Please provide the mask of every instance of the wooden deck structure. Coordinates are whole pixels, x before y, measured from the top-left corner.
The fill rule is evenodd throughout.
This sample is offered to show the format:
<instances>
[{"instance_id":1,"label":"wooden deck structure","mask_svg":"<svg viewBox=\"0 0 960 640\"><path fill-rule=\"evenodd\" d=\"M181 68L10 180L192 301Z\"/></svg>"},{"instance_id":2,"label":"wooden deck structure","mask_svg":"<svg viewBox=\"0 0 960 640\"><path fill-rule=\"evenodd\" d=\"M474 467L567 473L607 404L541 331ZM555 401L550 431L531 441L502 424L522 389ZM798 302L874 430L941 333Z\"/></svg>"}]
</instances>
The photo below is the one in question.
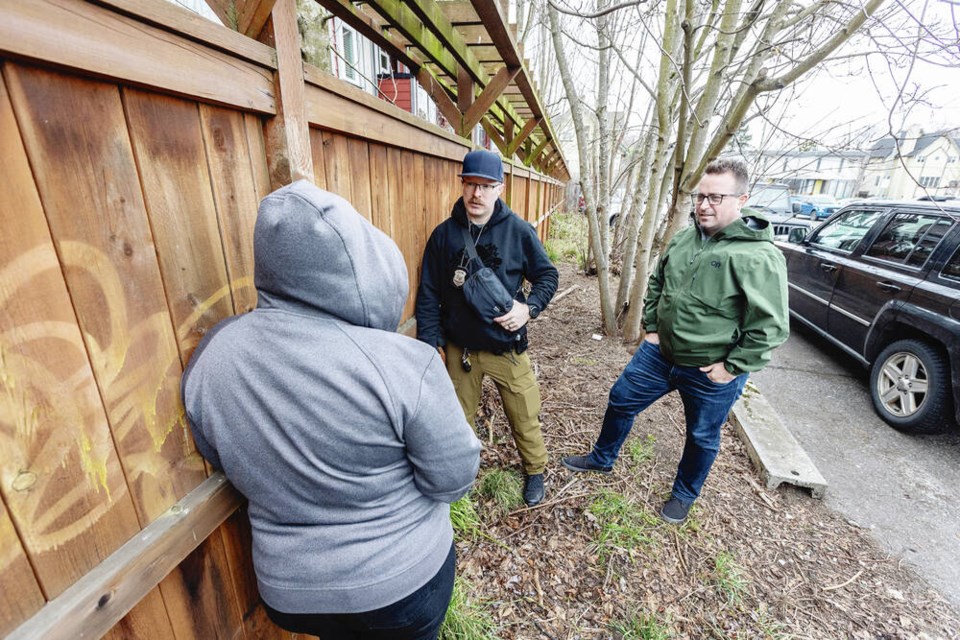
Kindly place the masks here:
<instances>
[{"instance_id":1,"label":"wooden deck structure","mask_svg":"<svg viewBox=\"0 0 960 640\"><path fill-rule=\"evenodd\" d=\"M394 238L406 258L414 291L426 234L446 216L459 191L456 171L469 142L301 63L294 0L252 0L233 4L234 32L160 0L0 0L0 303L0 636L12 638L285 638L266 618L258 599L249 553L249 530L240 497L196 453L179 399L179 377L200 337L219 320L254 307L252 232L259 198L300 176L348 198L361 213ZM561 202L566 169L539 106L485 92L526 73L516 66L459 84L477 100L459 99L460 125L474 120L484 105L480 118L519 159L508 163L506 200L545 237L550 211ZM402 329L411 330L411 294ZM428 76L445 83L441 70L426 67Z\"/></svg>"}]
</instances>

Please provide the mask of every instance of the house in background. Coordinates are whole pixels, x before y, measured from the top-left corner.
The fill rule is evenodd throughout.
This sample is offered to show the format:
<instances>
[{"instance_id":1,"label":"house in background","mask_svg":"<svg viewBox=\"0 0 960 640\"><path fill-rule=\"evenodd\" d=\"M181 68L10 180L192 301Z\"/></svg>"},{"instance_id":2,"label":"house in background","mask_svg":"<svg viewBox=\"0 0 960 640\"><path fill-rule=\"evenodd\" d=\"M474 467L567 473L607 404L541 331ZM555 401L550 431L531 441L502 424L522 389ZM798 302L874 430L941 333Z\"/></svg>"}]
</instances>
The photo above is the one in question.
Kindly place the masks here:
<instances>
[{"instance_id":1,"label":"house in background","mask_svg":"<svg viewBox=\"0 0 960 640\"><path fill-rule=\"evenodd\" d=\"M895 199L914 199L924 196L960 196L960 136L956 129L925 133L922 129L913 128L901 134L897 139L889 136L880 140L869 150L862 189L863 195Z\"/></svg>"},{"instance_id":2,"label":"house in background","mask_svg":"<svg viewBox=\"0 0 960 640\"><path fill-rule=\"evenodd\" d=\"M861 180L865 163L865 153L858 150L836 150L815 148L803 150L760 150L752 175L758 176L758 183L778 183L788 185L792 193L805 195L810 194L823 194L841 198L858 196L858 187Z\"/></svg>"}]
</instances>

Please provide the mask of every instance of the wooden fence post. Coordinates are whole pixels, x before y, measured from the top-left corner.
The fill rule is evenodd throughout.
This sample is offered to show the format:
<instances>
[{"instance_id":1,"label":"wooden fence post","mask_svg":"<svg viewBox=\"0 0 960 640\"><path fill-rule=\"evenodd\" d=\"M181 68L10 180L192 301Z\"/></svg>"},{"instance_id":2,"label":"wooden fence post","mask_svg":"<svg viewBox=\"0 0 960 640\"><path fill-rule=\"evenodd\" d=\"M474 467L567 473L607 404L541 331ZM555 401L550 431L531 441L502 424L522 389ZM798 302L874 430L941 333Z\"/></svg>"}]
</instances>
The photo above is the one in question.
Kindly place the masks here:
<instances>
[{"instance_id":1,"label":"wooden fence post","mask_svg":"<svg viewBox=\"0 0 960 640\"><path fill-rule=\"evenodd\" d=\"M299 179L315 181L310 143L309 128L305 107L305 84L298 29L296 0L277 0L272 9L270 20L261 39L275 47L277 54L277 69L275 80L277 115L266 121L264 132L271 188L276 189Z\"/></svg>"}]
</instances>

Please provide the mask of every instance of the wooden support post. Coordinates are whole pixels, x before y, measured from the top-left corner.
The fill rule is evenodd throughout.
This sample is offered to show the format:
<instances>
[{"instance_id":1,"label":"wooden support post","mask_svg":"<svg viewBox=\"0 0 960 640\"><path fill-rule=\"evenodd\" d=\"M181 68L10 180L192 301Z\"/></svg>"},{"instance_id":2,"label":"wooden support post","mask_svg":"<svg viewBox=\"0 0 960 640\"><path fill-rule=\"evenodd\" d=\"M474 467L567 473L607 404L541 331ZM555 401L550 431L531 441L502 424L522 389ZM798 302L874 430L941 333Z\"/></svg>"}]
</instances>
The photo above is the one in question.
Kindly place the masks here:
<instances>
[{"instance_id":1,"label":"wooden support post","mask_svg":"<svg viewBox=\"0 0 960 640\"><path fill-rule=\"evenodd\" d=\"M474 128L488 110L500 96L506 87L520 71L520 67L512 68L504 66L497 73L478 98L465 112L461 131L468 132ZM467 136L465 132L461 135Z\"/></svg>"},{"instance_id":2,"label":"wooden support post","mask_svg":"<svg viewBox=\"0 0 960 640\"><path fill-rule=\"evenodd\" d=\"M278 69L275 75L275 85L277 96L277 116L267 120L264 131L268 164L272 190L300 179L307 179L314 183L314 174L310 143L308 122L305 110L305 89L299 32L297 26L297 15L296 0L276 0L264 37L268 43L276 48Z\"/></svg>"},{"instance_id":3,"label":"wooden support post","mask_svg":"<svg viewBox=\"0 0 960 640\"><path fill-rule=\"evenodd\" d=\"M535 117L528 120L518 136L511 141L510 141L506 155L508 157L512 157L520 147L529 137L542 120L543 119Z\"/></svg>"},{"instance_id":4,"label":"wooden support post","mask_svg":"<svg viewBox=\"0 0 960 640\"><path fill-rule=\"evenodd\" d=\"M240 506L242 498L221 473L215 473L74 584L48 603L35 615L7 636L5 640L70 640L83 637L98 638L105 634L155 587L188 555L192 552Z\"/></svg>"}]
</instances>

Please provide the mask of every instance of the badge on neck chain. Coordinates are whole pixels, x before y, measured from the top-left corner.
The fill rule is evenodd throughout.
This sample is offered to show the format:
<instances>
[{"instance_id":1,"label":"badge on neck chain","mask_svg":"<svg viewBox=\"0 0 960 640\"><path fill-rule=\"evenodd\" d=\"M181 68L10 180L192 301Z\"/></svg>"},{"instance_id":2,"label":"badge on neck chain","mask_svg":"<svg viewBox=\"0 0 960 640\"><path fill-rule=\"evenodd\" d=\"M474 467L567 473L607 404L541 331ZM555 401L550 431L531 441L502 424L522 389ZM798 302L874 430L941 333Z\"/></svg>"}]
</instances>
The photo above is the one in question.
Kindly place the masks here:
<instances>
[{"instance_id":1,"label":"badge on neck chain","mask_svg":"<svg viewBox=\"0 0 960 640\"><path fill-rule=\"evenodd\" d=\"M465 282L467 276L467 272L464 268L460 267L454 271L452 282L454 286L458 288L462 287Z\"/></svg>"}]
</instances>

